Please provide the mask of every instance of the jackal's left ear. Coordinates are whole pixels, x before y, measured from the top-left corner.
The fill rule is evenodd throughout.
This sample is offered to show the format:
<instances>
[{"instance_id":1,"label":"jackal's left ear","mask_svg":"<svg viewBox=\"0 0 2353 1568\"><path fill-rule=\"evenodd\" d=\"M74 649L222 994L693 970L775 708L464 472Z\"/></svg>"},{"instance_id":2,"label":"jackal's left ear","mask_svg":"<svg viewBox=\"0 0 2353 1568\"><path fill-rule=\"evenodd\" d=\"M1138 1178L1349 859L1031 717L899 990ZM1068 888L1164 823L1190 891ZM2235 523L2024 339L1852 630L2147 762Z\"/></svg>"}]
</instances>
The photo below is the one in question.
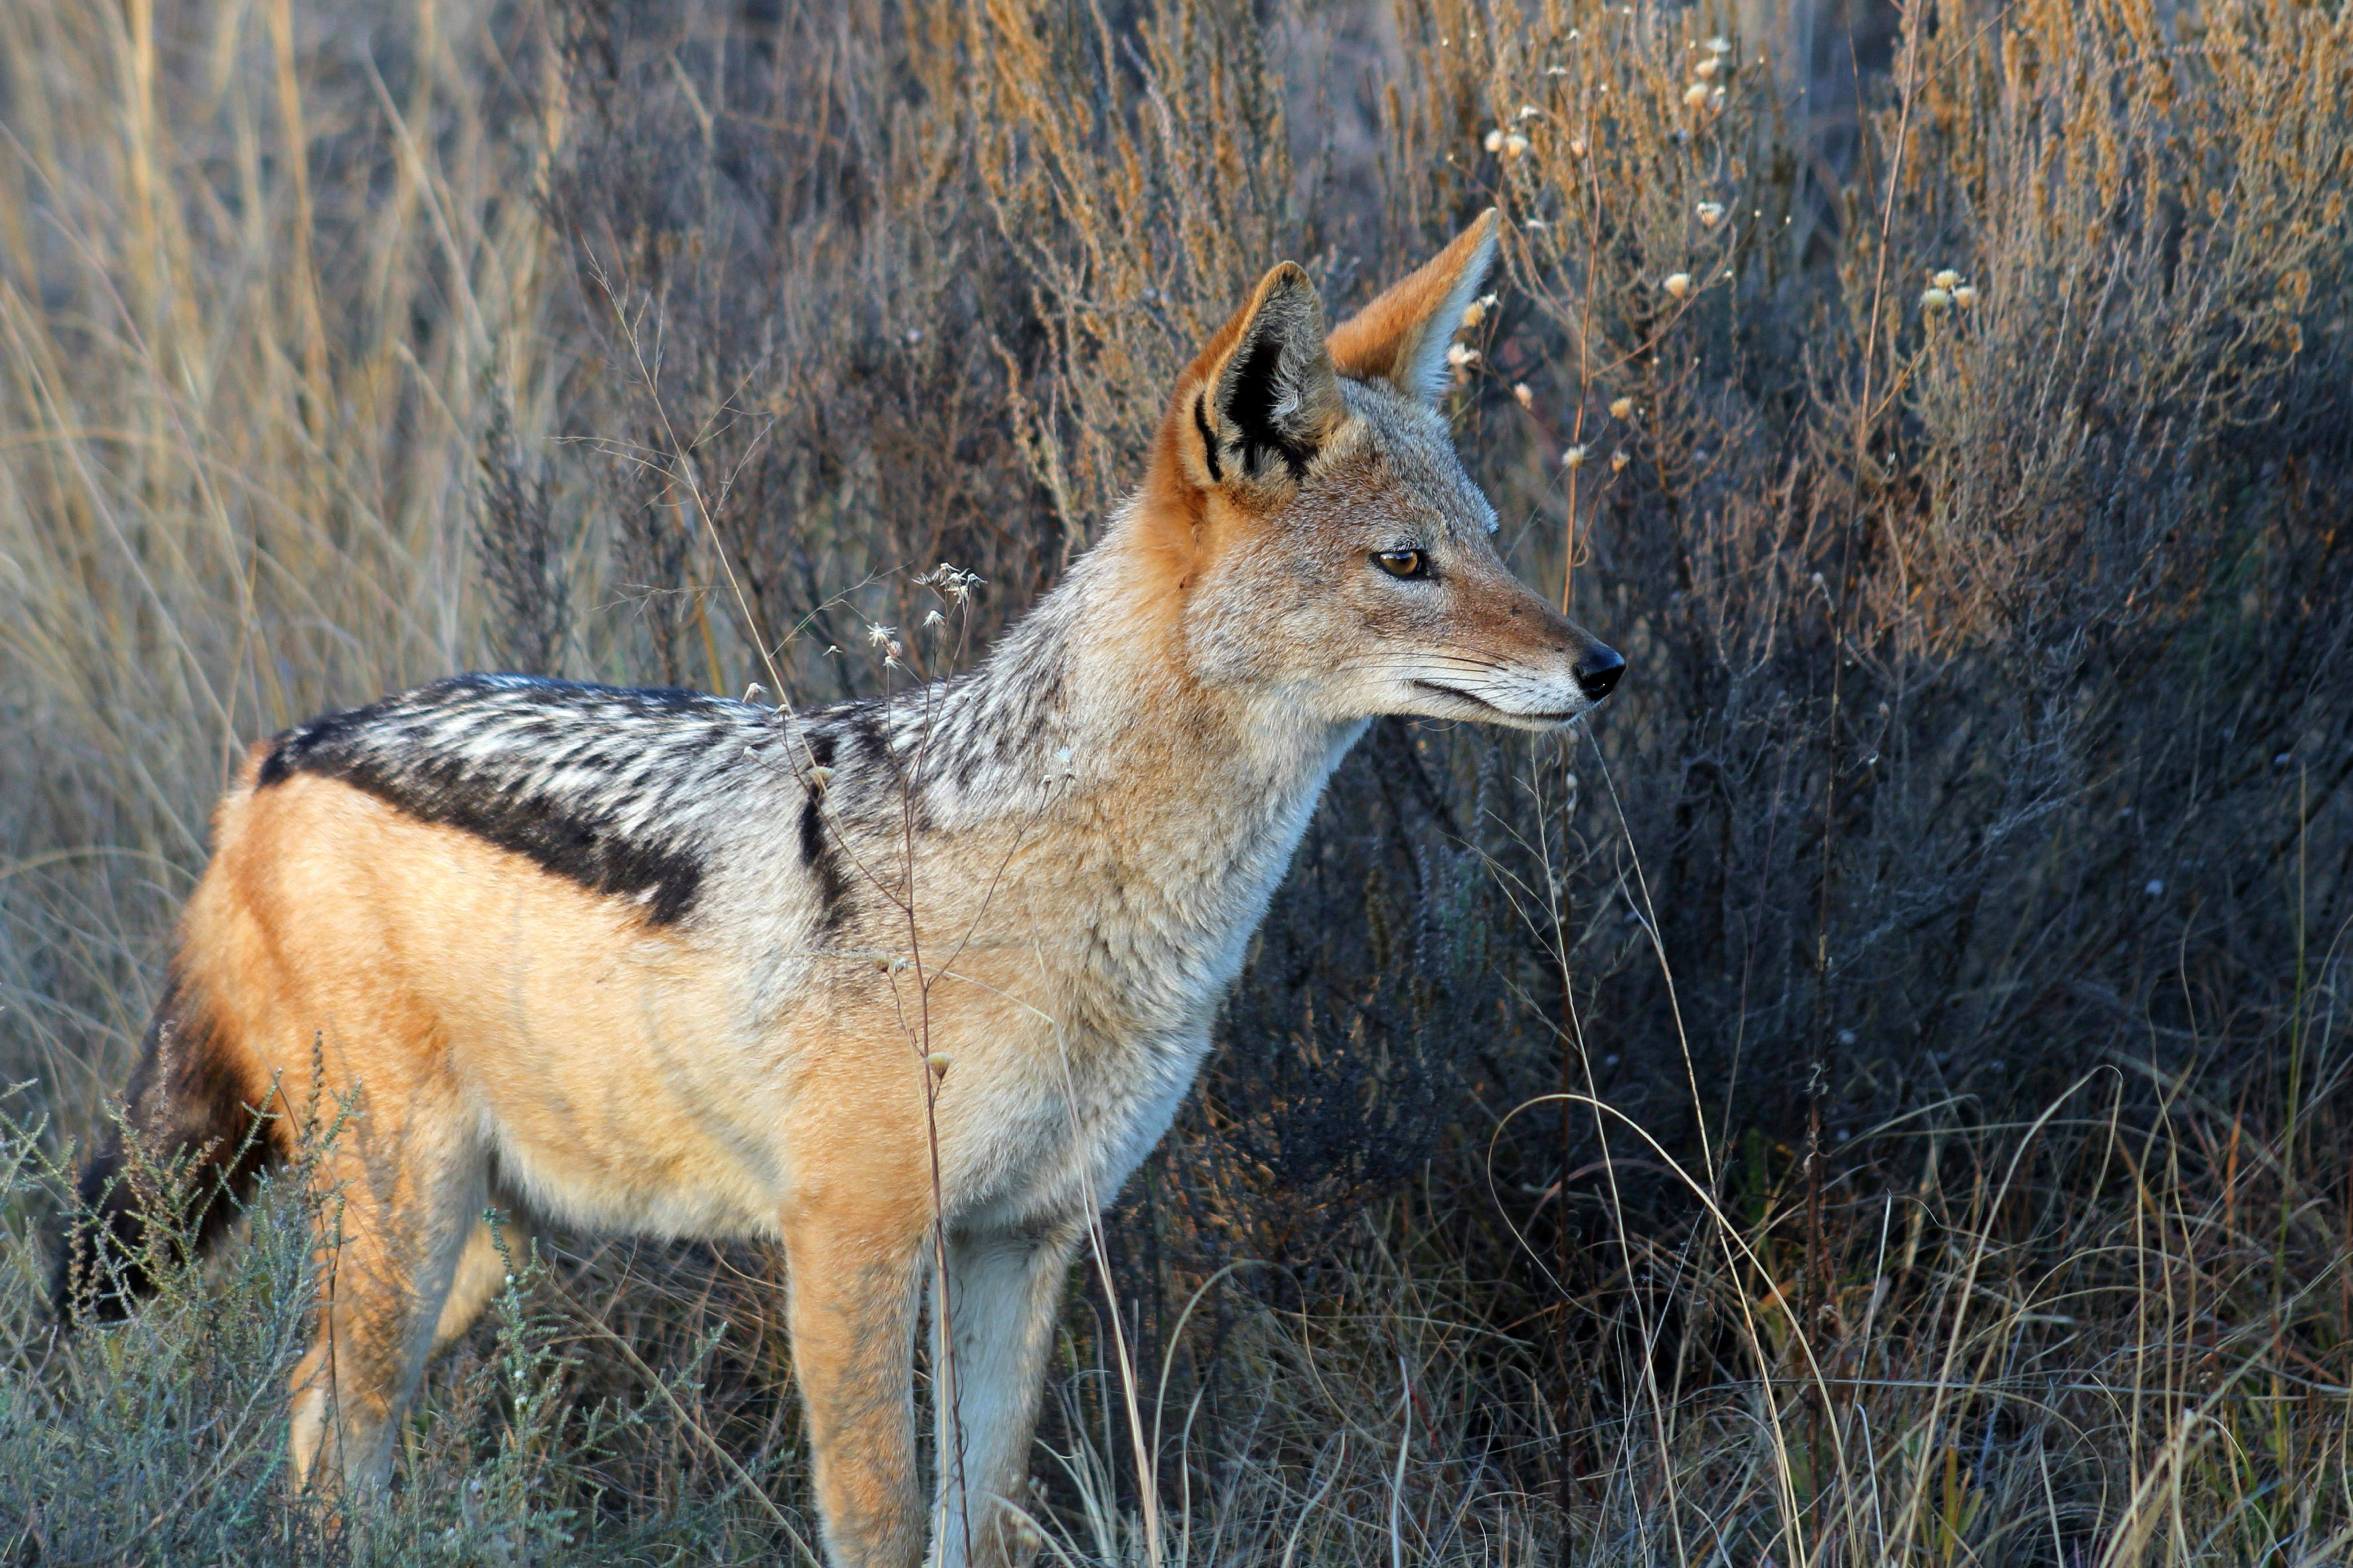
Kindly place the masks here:
<instances>
[{"instance_id":1,"label":"jackal's left ear","mask_svg":"<svg viewBox=\"0 0 2353 1568\"><path fill-rule=\"evenodd\" d=\"M1493 260L1497 247L1497 212L1491 207L1427 264L1391 288L1330 334L1329 352L1340 374L1358 380L1384 382L1408 395L1433 402L1444 384L1447 352Z\"/></svg>"},{"instance_id":2,"label":"jackal's left ear","mask_svg":"<svg viewBox=\"0 0 2353 1568\"><path fill-rule=\"evenodd\" d=\"M1264 276L1249 300L1211 340L1180 380L1166 428L1195 488L1282 485L1303 478L1318 448L1345 414L1324 338L1325 320L1320 298L1305 272L1294 263L1283 261Z\"/></svg>"}]
</instances>

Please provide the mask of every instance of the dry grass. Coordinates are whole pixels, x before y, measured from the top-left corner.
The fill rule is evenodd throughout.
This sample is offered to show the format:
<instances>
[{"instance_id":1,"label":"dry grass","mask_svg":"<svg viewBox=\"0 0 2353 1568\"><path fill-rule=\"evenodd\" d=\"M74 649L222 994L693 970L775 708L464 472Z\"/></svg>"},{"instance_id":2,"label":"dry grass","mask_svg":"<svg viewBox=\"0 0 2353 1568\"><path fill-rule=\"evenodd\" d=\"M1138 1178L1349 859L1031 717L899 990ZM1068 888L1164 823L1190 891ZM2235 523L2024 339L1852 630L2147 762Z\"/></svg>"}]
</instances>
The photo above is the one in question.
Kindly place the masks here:
<instances>
[{"instance_id":1,"label":"dry grass","mask_svg":"<svg viewBox=\"0 0 2353 1568\"><path fill-rule=\"evenodd\" d=\"M23 1562L798 1561L812 1535L767 1258L566 1238L433 1378L382 1513L340 1521L284 1491L276 1389L302 1332L304 1215L281 1184L236 1248L122 1330L57 1339L37 1289L64 1159L122 1079L218 786L242 742L322 709L483 663L736 689L776 665L806 700L880 684L856 622L915 622L913 572L949 559L987 577L982 637L1050 584L1133 478L1166 380L1270 258L1299 256L1345 306L1495 201L1513 239L1451 410L1522 563L1633 660L1623 700L1589 738L1538 748L1393 724L1341 774L1228 1016L1223 1053L1113 1225L1111 1269L1074 1302L1039 1467L1051 1555L1213 1563L2324 1564L2353 1558L2353 1143L2346 1089L2353 543L2352 11L2276 0L1826 8L1133 4L537 5L25 0L0 9L0 1080L19 1081L0 1149L0 1552ZM1137 1347L1155 1489L1142 1489L1103 1314Z\"/></svg>"}]
</instances>

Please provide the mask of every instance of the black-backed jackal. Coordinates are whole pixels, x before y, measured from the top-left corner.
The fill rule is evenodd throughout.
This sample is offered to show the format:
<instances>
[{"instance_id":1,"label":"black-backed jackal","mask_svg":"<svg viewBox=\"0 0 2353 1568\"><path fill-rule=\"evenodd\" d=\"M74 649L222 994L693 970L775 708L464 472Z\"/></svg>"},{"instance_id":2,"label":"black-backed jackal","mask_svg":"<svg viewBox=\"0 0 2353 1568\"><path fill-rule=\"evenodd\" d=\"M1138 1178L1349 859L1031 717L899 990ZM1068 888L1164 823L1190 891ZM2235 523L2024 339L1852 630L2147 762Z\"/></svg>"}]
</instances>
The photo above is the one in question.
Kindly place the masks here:
<instances>
[{"instance_id":1,"label":"black-backed jackal","mask_svg":"<svg viewBox=\"0 0 2353 1568\"><path fill-rule=\"evenodd\" d=\"M459 677L297 728L259 745L217 815L216 853L185 911L177 960L129 1093L128 1123L161 1149L230 1164L230 1186L286 1149L288 1118L253 1119L279 1078L350 1097L356 1110L317 1170L340 1204L340 1237L315 1347L292 1377L291 1452L312 1484L368 1489L388 1475L395 1422L432 1351L468 1327L502 1279L484 1207L659 1237L775 1237L786 1251L790 1330L830 1560L906 1568L926 1554L911 1368L941 1222L954 1412L939 1425L935 1561L998 1563L1026 1555L1004 1500L1019 1500L1056 1305L1077 1239L1166 1128L1204 1054L1215 1012L1334 767L1374 716L1406 713L1549 730L1579 717L1610 692L1624 662L1514 578L1492 545L1493 510L1461 468L1434 402L1449 345L1495 248L1493 213L1327 338L1321 300L1300 268L1277 266L1177 382L1143 484L1102 539L968 678L805 714L672 690L626 690L504 676ZM62 1301L79 1311L121 1309L142 1225L117 1143L92 1164L59 1269Z\"/></svg>"}]
</instances>

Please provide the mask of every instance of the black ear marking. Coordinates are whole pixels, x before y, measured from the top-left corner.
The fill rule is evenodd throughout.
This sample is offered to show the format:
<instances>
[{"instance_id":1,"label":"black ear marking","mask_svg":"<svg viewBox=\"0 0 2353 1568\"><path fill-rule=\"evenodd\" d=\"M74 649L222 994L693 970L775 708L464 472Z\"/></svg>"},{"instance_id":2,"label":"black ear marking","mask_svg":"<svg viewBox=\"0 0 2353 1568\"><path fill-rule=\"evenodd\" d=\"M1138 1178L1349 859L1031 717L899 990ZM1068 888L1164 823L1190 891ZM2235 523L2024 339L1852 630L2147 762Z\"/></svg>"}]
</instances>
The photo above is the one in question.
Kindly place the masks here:
<instances>
[{"instance_id":1,"label":"black ear marking","mask_svg":"<svg viewBox=\"0 0 2353 1568\"><path fill-rule=\"evenodd\" d=\"M1294 479L1304 479L1312 452L1281 421L1282 395L1282 362L1283 344L1279 334L1270 332L1256 338L1234 372L1226 401L1226 411L1240 431L1245 471L1259 472L1262 455L1270 452L1282 458Z\"/></svg>"},{"instance_id":2,"label":"black ear marking","mask_svg":"<svg viewBox=\"0 0 2353 1568\"><path fill-rule=\"evenodd\" d=\"M1204 447L1203 468L1209 484L1300 481L1307 475L1318 451L1346 418L1345 405L1326 348L1323 305L1310 279L1295 263L1283 262L1266 274L1250 300L1224 327L1188 375L1201 375L1184 394Z\"/></svg>"},{"instance_id":3,"label":"black ear marking","mask_svg":"<svg viewBox=\"0 0 2353 1568\"><path fill-rule=\"evenodd\" d=\"M1208 395L1205 392L1196 400L1193 410L1194 419L1203 444L1206 465L1212 483L1222 483L1222 466L1219 453L1218 440L1207 416Z\"/></svg>"}]
</instances>

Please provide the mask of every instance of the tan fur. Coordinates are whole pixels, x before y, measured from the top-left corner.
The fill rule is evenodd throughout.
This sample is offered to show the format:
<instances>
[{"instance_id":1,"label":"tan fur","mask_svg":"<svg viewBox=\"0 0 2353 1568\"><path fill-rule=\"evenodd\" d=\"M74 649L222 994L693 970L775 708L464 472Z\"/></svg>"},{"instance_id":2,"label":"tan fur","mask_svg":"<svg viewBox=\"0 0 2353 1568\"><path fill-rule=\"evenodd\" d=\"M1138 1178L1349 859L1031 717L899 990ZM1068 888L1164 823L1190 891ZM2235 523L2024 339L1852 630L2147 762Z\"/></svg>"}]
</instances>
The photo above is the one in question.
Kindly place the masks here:
<instances>
[{"instance_id":1,"label":"tan fur","mask_svg":"<svg viewBox=\"0 0 2353 1568\"><path fill-rule=\"evenodd\" d=\"M1400 378L1414 374L1417 362L1428 368L1442 354L1458 329L1462 305L1459 300L1451 313L1442 307L1459 289L1471 258L1493 242L1497 216L1492 208L1435 257L1331 334L1328 346L1338 374L1357 379L1388 381L1406 391L1419 390Z\"/></svg>"},{"instance_id":2,"label":"tan fur","mask_svg":"<svg viewBox=\"0 0 2353 1568\"><path fill-rule=\"evenodd\" d=\"M801 774L807 748L780 747L773 829L752 824L779 869L732 866L698 918L670 925L460 828L421 819L339 778L304 772L260 784L263 749L218 815L216 853L185 914L182 964L211 1000L252 1100L323 1061L328 1091L356 1095L356 1112L320 1169L334 1213L318 1342L294 1376L293 1456L316 1483L373 1487L388 1472L393 1424L431 1351L463 1331L501 1280L480 1213L489 1202L612 1230L781 1240L790 1268L790 1328L831 1561L908 1568L925 1552L911 1363L938 1219L949 1251L944 1315L955 1343L942 1370L935 1561L1021 1561L1014 1519L1061 1279L1086 1226L1163 1131L1206 1046L1216 1006L1330 769L1372 714L1419 711L1547 727L1591 706L1570 672L1599 647L1511 578L1485 540L1486 513L1416 384L1491 253L1493 215L1324 343L1321 303L1297 267L1277 267L1178 381L1139 497L1038 618L1065 654L1049 718L1077 738L1006 773L999 796L928 795L912 860L889 810L864 819ZM840 930L763 912L764 887L787 887L802 790L825 805L826 850L852 867ZM1403 540L1444 563L1443 576L1404 585L1366 563ZM927 1121L925 1051L950 1058ZM1016 629L996 678L1013 679L1029 647Z\"/></svg>"}]
</instances>

